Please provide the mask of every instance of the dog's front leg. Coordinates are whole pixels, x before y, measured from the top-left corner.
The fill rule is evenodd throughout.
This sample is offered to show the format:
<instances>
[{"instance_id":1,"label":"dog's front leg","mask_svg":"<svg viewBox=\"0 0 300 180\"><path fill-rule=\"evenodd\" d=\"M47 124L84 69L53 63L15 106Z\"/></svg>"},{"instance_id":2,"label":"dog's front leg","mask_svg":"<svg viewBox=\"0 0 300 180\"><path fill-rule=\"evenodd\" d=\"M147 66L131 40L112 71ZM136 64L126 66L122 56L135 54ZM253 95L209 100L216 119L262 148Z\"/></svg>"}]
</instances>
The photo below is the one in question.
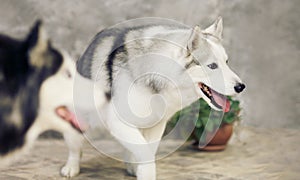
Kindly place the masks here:
<instances>
[{"instance_id":1,"label":"dog's front leg","mask_svg":"<svg viewBox=\"0 0 300 180\"><path fill-rule=\"evenodd\" d=\"M135 158L135 155L130 152L127 151L125 157L125 163L127 170L128 174L133 175L131 176L136 176L138 180L142 180L155 179L156 175L156 166L154 161L149 163L138 163Z\"/></svg>"},{"instance_id":2,"label":"dog's front leg","mask_svg":"<svg viewBox=\"0 0 300 180\"><path fill-rule=\"evenodd\" d=\"M137 165L137 180L155 180L156 178L156 166L155 162L151 162L147 163L142 163Z\"/></svg>"},{"instance_id":3,"label":"dog's front leg","mask_svg":"<svg viewBox=\"0 0 300 180\"><path fill-rule=\"evenodd\" d=\"M136 176L137 168L137 163L135 163L136 161L133 154L131 152L127 151L126 150L124 158L127 171L129 175Z\"/></svg>"},{"instance_id":4,"label":"dog's front leg","mask_svg":"<svg viewBox=\"0 0 300 180\"><path fill-rule=\"evenodd\" d=\"M155 180L156 178L155 157L155 153L153 153L151 149L141 132L137 127L129 126L119 119L117 115L113 112L113 108L111 108L108 117L108 127L112 135L130 152L131 152L133 157L129 159L135 161L126 161L129 163L137 163L136 172L137 180Z\"/></svg>"},{"instance_id":5,"label":"dog's front leg","mask_svg":"<svg viewBox=\"0 0 300 180\"><path fill-rule=\"evenodd\" d=\"M65 141L69 149L69 154L67 162L62 168L61 171L61 175L67 177L72 177L78 175L80 171L80 167L81 149L83 140L83 136L74 130L75 131L70 132L66 132L63 134L64 136Z\"/></svg>"},{"instance_id":6,"label":"dog's front leg","mask_svg":"<svg viewBox=\"0 0 300 180\"><path fill-rule=\"evenodd\" d=\"M166 126L167 121L165 120L163 120L157 124L153 127L145 129L142 130L142 134L143 134L146 141L148 142L149 146L149 147L154 154L155 155L157 151L159 144L165 128ZM127 171L130 175L137 176L137 166L138 164L133 162L137 162L133 154L132 153L127 151L125 155L125 159ZM154 167L150 167L149 169L154 168L155 170L155 165Z\"/></svg>"},{"instance_id":7,"label":"dog's front leg","mask_svg":"<svg viewBox=\"0 0 300 180\"><path fill-rule=\"evenodd\" d=\"M137 178L137 180L155 180L156 178L156 170L155 157L153 153L152 152L150 156L144 151L143 152L145 153L141 153L137 151L140 150L144 149L143 147L141 148L137 148L137 150L132 153L128 152L127 157L125 158L127 171L130 175L138 177ZM141 157L141 156L145 156L151 157L146 159ZM149 149L148 147L146 151L150 150Z\"/></svg>"},{"instance_id":8,"label":"dog's front leg","mask_svg":"<svg viewBox=\"0 0 300 180\"><path fill-rule=\"evenodd\" d=\"M127 168L127 172L132 175L136 175L138 180L148 180L150 176L151 177L156 177L156 171L155 156L162 136L167 122L166 120L162 120L162 121L153 127L146 129L142 129L144 137L147 142L150 149L153 154L153 160L148 163L126 163ZM136 162L136 160L134 154L128 153L126 157L129 160L126 162Z\"/></svg>"},{"instance_id":9,"label":"dog's front leg","mask_svg":"<svg viewBox=\"0 0 300 180\"><path fill-rule=\"evenodd\" d=\"M154 160L149 162L150 163L138 163L135 159L135 155L131 153L130 154L128 153L125 159L126 159L126 162L125 162L127 170L128 173L133 176L136 176L138 180L146 180L150 179L151 180L155 180L156 174L156 165Z\"/></svg>"}]
</instances>

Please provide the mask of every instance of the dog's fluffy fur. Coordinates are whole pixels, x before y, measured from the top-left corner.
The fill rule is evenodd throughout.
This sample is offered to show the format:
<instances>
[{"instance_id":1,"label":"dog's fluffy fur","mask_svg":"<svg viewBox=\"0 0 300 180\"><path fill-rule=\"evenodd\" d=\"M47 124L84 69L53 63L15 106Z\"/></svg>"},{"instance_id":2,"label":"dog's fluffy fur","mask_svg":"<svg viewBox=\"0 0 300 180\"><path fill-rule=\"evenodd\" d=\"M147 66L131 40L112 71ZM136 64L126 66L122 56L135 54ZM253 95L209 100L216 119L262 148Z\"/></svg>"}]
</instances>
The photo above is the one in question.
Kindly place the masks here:
<instances>
[{"instance_id":1,"label":"dog's fluffy fur","mask_svg":"<svg viewBox=\"0 0 300 180\"><path fill-rule=\"evenodd\" d=\"M105 118L105 122L110 132L131 154L125 161L132 162L127 164L127 169L130 174L136 175L138 180L152 180L156 178L155 161L155 154L164 131L168 119L177 111L202 97L213 109L227 111L229 107L228 101L224 95L234 95L242 91L245 87L240 79L228 66L228 57L221 43L223 27L221 18L218 18L215 23L202 31L199 26L192 28L173 25L145 25L141 26L106 29L98 33L77 64L78 71L84 76L97 81L111 98L101 110Z\"/></svg>"}]
</instances>

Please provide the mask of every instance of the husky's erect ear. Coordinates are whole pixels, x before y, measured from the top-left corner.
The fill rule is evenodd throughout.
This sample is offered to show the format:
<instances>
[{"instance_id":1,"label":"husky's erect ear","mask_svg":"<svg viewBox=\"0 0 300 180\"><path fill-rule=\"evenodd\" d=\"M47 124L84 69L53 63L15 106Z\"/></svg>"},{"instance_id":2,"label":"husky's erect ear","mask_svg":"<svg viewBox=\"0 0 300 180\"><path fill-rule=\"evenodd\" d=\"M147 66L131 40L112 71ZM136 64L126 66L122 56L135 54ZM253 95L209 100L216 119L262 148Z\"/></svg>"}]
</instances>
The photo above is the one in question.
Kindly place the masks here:
<instances>
[{"instance_id":1,"label":"husky's erect ear","mask_svg":"<svg viewBox=\"0 0 300 180\"><path fill-rule=\"evenodd\" d=\"M192 29L192 31L188 40L187 48L189 52L190 52L197 48L198 46L198 44L202 34L201 31L200 27L198 25L196 26Z\"/></svg>"},{"instance_id":2,"label":"husky's erect ear","mask_svg":"<svg viewBox=\"0 0 300 180\"><path fill-rule=\"evenodd\" d=\"M43 28L42 23L40 20L38 20L33 27L29 35L28 36L26 41L27 49L29 57L29 64L34 67L40 67L44 66L45 62L44 58L43 58L47 53L49 46L49 40L45 31Z\"/></svg>"},{"instance_id":3,"label":"husky's erect ear","mask_svg":"<svg viewBox=\"0 0 300 180\"><path fill-rule=\"evenodd\" d=\"M218 37L216 38L222 39L223 25L223 21L221 16L219 16L215 22L203 31L203 33L212 34L212 35Z\"/></svg>"}]
</instances>

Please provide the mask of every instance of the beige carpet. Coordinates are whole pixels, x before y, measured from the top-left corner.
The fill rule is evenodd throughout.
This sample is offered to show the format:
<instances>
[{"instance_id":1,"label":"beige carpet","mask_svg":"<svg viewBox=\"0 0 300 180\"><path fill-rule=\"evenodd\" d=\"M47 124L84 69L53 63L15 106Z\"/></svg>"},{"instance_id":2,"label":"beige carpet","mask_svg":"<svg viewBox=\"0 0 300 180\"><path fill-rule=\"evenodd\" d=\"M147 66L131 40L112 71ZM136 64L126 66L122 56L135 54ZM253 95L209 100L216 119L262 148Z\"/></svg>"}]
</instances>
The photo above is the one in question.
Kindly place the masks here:
<instances>
[{"instance_id":1,"label":"beige carpet","mask_svg":"<svg viewBox=\"0 0 300 180\"><path fill-rule=\"evenodd\" d=\"M300 131L296 130L280 129L267 130L265 129L258 130L253 128L240 128L233 136L227 149L222 152L199 152L191 149L188 143L177 151L166 158L158 161L157 169L158 173L158 179L183 180L218 179L226 180L233 179L299 179L300 173L300 147L299 143ZM9 167L0 169L0 179L10 180L27 179L62 179L59 174L59 170L65 161L68 153L63 141L57 140L39 140L35 145L31 152ZM100 154L88 145L85 145L81 168L81 174L73 180L90 179L106 179L104 180L123 179L130 180L135 178L128 176L125 171L123 163Z\"/></svg>"}]
</instances>

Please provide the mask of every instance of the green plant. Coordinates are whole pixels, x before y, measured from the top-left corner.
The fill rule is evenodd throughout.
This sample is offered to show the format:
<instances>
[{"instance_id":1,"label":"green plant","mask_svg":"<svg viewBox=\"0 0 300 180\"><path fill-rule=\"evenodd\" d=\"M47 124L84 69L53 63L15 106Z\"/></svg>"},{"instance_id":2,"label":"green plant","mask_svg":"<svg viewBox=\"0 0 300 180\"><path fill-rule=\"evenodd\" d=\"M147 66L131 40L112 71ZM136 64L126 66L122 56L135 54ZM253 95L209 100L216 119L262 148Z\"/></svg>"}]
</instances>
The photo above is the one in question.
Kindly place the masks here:
<instances>
[{"instance_id":1,"label":"green plant","mask_svg":"<svg viewBox=\"0 0 300 180\"><path fill-rule=\"evenodd\" d=\"M193 139L199 140L205 138L205 136L202 136L204 132L212 132L221 125L219 124L225 123L230 124L236 121L240 120L240 118L239 114L241 109L240 107L240 103L238 100L234 100L230 97L228 97L229 102L230 100L231 107L229 112L225 113L224 114L222 119L220 123L220 117L222 117L223 112L216 111L212 111L209 105L202 99L200 99L193 103L189 106L185 108L178 112L172 117L167 126L167 131L171 130L176 124L179 120L186 121L191 121L195 122L195 128L190 138L195 138Z\"/></svg>"}]
</instances>

